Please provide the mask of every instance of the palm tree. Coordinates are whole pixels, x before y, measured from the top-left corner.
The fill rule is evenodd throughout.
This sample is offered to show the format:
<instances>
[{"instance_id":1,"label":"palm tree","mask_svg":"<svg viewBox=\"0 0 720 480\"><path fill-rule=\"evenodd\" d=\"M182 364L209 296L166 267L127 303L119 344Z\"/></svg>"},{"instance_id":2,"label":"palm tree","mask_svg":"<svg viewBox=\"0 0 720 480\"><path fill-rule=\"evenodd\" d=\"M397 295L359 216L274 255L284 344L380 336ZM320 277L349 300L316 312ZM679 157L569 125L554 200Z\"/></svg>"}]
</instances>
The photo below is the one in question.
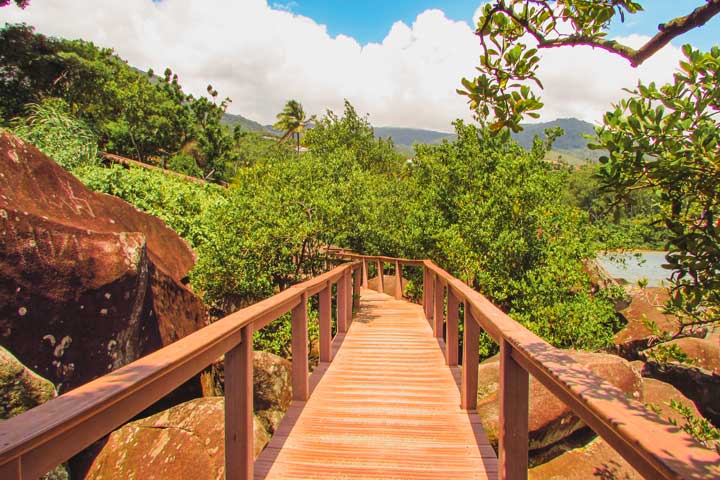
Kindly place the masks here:
<instances>
[{"instance_id":1,"label":"palm tree","mask_svg":"<svg viewBox=\"0 0 720 480\"><path fill-rule=\"evenodd\" d=\"M274 126L275 129L285 132L279 143L285 142L290 136L295 136L297 140L297 150L300 151L300 134L308 124L315 121L316 116L314 115L307 120L301 103L294 100L289 100L286 104L282 112L277 115L278 122Z\"/></svg>"}]
</instances>

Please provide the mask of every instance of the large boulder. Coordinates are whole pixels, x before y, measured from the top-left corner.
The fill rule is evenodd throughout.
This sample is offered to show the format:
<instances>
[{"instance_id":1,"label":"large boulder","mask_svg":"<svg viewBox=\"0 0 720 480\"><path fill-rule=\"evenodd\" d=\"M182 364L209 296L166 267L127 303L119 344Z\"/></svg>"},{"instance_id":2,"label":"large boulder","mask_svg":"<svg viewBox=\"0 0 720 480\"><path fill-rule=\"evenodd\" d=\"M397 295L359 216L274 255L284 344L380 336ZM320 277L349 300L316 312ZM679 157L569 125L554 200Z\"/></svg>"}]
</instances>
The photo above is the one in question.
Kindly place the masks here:
<instances>
[{"instance_id":1,"label":"large boulder","mask_svg":"<svg viewBox=\"0 0 720 480\"><path fill-rule=\"evenodd\" d=\"M705 339L690 337L684 337L662 344L667 347L675 347L688 356L692 365L707 371L710 373L720 375L720 345L714 341ZM652 349L643 352L643 356L652 358Z\"/></svg>"},{"instance_id":2,"label":"large boulder","mask_svg":"<svg viewBox=\"0 0 720 480\"><path fill-rule=\"evenodd\" d=\"M265 351L253 351L253 400L255 413L269 432L274 433L280 423L292 400L292 374L291 363L286 359ZM214 363L214 369L217 375L221 390L224 390L224 377L223 360Z\"/></svg>"},{"instance_id":3,"label":"large boulder","mask_svg":"<svg viewBox=\"0 0 720 480\"><path fill-rule=\"evenodd\" d=\"M271 433L275 431L279 425L292 400L292 374L291 365L289 361L273 354L257 350L254 354L253 368L253 396L255 412Z\"/></svg>"},{"instance_id":4,"label":"large boulder","mask_svg":"<svg viewBox=\"0 0 720 480\"><path fill-rule=\"evenodd\" d=\"M679 425L683 424L683 418L680 414L670 407L671 400L685 406L696 416L700 417L701 415L694 403L673 386L669 384L653 378L643 378L643 399L644 403L657 413L664 420L672 419Z\"/></svg>"},{"instance_id":5,"label":"large boulder","mask_svg":"<svg viewBox=\"0 0 720 480\"><path fill-rule=\"evenodd\" d=\"M9 348L24 363L65 391L126 364L205 325L206 315L202 302L182 283L194 262L193 253L186 243L159 219L141 212L119 198L93 192L36 148L7 133L0 135L0 344Z\"/></svg>"},{"instance_id":6,"label":"large boulder","mask_svg":"<svg viewBox=\"0 0 720 480\"><path fill-rule=\"evenodd\" d=\"M129 423L112 433L86 474L85 479L131 478L140 479L148 478L165 479L221 480L225 477L224 402L223 397L207 397L189 401L149 417ZM254 424L254 452L256 458L269 440L269 435L256 417Z\"/></svg>"},{"instance_id":7,"label":"large boulder","mask_svg":"<svg viewBox=\"0 0 720 480\"><path fill-rule=\"evenodd\" d=\"M548 462L530 469L527 476L531 480L585 480L589 479L616 480L643 480L642 476L635 470L601 438L598 437L587 445L583 447L571 450Z\"/></svg>"},{"instance_id":8,"label":"large boulder","mask_svg":"<svg viewBox=\"0 0 720 480\"><path fill-rule=\"evenodd\" d=\"M41 377L21 363L9 352L4 348L0 346L0 422L22 413L50 400L56 396L55 387L50 381ZM41 480L65 480L69 479L69 473L63 464L43 476Z\"/></svg>"},{"instance_id":9,"label":"large boulder","mask_svg":"<svg viewBox=\"0 0 720 480\"><path fill-rule=\"evenodd\" d=\"M633 360L638 359L638 352L647 348L653 336L652 332L646 327L646 322L654 322L661 331L665 331L672 334L678 331L678 322L677 317L663 313L662 306L670 298L666 288L657 288L649 287L631 291L631 300L630 305L619 312L627 321L627 326L616 334L614 340L618 353L623 357Z\"/></svg>"},{"instance_id":10,"label":"large boulder","mask_svg":"<svg viewBox=\"0 0 720 480\"><path fill-rule=\"evenodd\" d=\"M41 377L21 363L9 352L4 348L0 346L0 419L5 420L35 407L55 397L56 393L54 385L49 381Z\"/></svg>"},{"instance_id":11,"label":"large boulder","mask_svg":"<svg viewBox=\"0 0 720 480\"><path fill-rule=\"evenodd\" d=\"M543 449L564 439L584 426L583 422L562 402L530 375L529 394L529 450ZM607 354L576 351L564 351L581 365L622 390L633 399L640 400L642 396L642 379L636 370L625 360L617 356ZM495 356L480 364L478 379L478 413L485 431L493 446L497 447L499 428L499 357Z\"/></svg>"},{"instance_id":12,"label":"large boulder","mask_svg":"<svg viewBox=\"0 0 720 480\"><path fill-rule=\"evenodd\" d=\"M720 347L712 340L693 338L681 338L667 343L666 345L675 345L692 360L694 360L694 364L683 364L672 362L659 362L653 359L652 349L640 353L648 360L642 375L655 378L672 385L679 390L688 398L693 401L702 414L716 425L720 425L720 373Z\"/></svg>"}]
</instances>

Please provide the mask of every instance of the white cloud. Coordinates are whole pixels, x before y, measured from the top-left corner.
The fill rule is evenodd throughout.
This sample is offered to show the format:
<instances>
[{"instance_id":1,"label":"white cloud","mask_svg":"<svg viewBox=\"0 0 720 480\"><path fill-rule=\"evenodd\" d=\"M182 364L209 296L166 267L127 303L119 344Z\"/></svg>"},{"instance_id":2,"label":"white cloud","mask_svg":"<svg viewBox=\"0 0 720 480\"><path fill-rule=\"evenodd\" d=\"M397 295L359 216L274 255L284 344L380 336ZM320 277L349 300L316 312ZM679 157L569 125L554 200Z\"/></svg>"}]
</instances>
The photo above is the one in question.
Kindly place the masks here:
<instances>
[{"instance_id":1,"label":"white cloud","mask_svg":"<svg viewBox=\"0 0 720 480\"><path fill-rule=\"evenodd\" d=\"M209 82L224 96L230 96L233 101L229 111L271 124L287 99L295 98L302 102L307 113L323 113L328 108L340 113L344 97L348 98L360 112L369 112L372 124L450 130L453 118L471 118L464 97L455 94L461 77L473 77L480 53L479 43L468 23L451 21L438 9L420 13L412 25L396 22L382 43L361 44L347 36L330 37L325 26L291 12L293 2L273 3L274 9L264 0L222 1L165 0L158 4L147 0L76 0L72 2L57 0L34 0L24 12L12 6L1 9L6 22L24 21L37 27L38 32L69 38L83 38L114 49L136 67L161 72L168 65L178 74L186 91L202 95ZM673 47L668 48L640 69L634 70L623 60L604 53L578 47L545 52L541 74L545 86L543 119L551 119L560 116L573 116L596 121L621 94L621 88L634 86L639 76L646 80L669 80L680 52Z\"/></svg>"}]
</instances>

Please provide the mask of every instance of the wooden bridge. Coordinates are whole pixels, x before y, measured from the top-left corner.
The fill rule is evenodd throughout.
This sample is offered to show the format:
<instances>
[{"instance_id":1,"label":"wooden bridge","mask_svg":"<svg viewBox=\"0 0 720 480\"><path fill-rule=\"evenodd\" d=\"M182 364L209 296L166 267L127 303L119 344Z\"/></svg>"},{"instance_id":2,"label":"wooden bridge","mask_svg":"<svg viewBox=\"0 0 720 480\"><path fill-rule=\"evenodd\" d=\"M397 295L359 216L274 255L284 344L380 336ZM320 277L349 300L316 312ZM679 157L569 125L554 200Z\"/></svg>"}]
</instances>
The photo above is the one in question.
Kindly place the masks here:
<instances>
[{"instance_id":1,"label":"wooden bridge","mask_svg":"<svg viewBox=\"0 0 720 480\"><path fill-rule=\"evenodd\" d=\"M25 413L0 424L0 479L32 479L41 476L147 408L225 354L225 425L226 479L276 478L281 479L330 478L527 479L528 439L528 377L532 374L646 478L685 479L720 478L720 456L696 443L690 436L671 425L511 319L478 293L431 262L355 255L338 250L337 256L350 260L332 270L224 318L168 346ZM292 312L292 377L294 401L274 437L257 460L253 459L252 334L288 312ZM478 338L481 328L500 344L500 427L497 459L476 417ZM308 365L308 297L319 295L320 364L310 377ZM423 306L401 299L402 268L423 268ZM393 271L393 297L384 294L387 266ZM459 352L458 321L461 305L464 317L463 350ZM370 264L375 265L377 291L368 290ZM337 335L332 339L332 300L336 307ZM463 364L474 367L458 370L459 355Z\"/></svg>"}]
</instances>

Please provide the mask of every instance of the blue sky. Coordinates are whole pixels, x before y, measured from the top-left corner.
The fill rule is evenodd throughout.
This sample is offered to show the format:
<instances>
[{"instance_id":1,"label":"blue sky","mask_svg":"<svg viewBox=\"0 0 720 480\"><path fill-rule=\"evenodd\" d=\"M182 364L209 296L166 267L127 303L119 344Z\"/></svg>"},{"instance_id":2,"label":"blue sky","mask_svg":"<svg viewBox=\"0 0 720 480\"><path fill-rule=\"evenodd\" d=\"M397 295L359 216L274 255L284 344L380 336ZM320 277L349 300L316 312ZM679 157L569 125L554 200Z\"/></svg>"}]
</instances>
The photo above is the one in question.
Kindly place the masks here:
<instances>
[{"instance_id":1,"label":"blue sky","mask_svg":"<svg viewBox=\"0 0 720 480\"><path fill-rule=\"evenodd\" d=\"M446 1L424 0L365 0L361 1L349 0L313 0L275 1L270 4L311 18L319 23L327 25L329 33L334 36L341 34L353 37L361 44L383 41L395 21L403 21L410 26L419 13L431 8L437 8L444 11L446 16L453 20L462 20L473 26L472 18L476 10L481 3L477 0L452 0ZM657 31L657 25L671 18L689 13L692 9L705 3L703 0L647 0L643 3L645 8L644 12L627 17L625 23L616 22L610 34L623 36L635 33L653 36ZM697 47L707 49L720 38L720 18L715 18L702 29L690 32L672 42L678 46L684 43L691 43Z\"/></svg>"}]
</instances>

